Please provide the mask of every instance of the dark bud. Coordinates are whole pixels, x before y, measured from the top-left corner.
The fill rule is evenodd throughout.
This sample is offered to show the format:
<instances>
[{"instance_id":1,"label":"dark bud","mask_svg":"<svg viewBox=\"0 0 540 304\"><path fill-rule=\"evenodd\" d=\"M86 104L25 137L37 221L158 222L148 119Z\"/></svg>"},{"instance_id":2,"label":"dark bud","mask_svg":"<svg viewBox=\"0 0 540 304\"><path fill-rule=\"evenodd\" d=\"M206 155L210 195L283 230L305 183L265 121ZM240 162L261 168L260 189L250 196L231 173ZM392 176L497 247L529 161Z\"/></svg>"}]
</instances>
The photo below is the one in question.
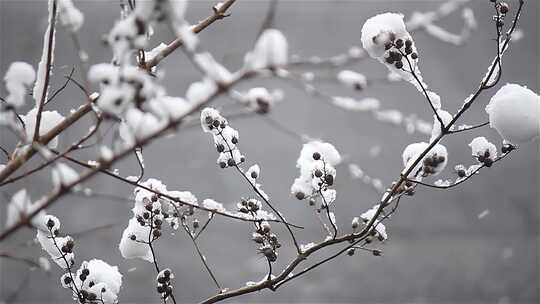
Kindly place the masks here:
<instances>
[{"instance_id":1,"label":"dark bud","mask_svg":"<svg viewBox=\"0 0 540 304\"><path fill-rule=\"evenodd\" d=\"M166 294L168 295L172 294L172 287L171 286L167 286L166 289Z\"/></svg>"},{"instance_id":2,"label":"dark bud","mask_svg":"<svg viewBox=\"0 0 540 304\"><path fill-rule=\"evenodd\" d=\"M159 238L161 236L161 232L158 230L153 230L153 232L152 232L154 237L157 238Z\"/></svg>"},{"instance_id":3,"label":"dark bud","mask_svg":"<svg viewBox=\"0 0 540 304\"><path fill-rule=\"evenodd\" d=\"M258 176L256 172L254 171L252 172L251 173L251 177L254 179L256 179Z\"/></svg>"},{"instance_id":4,"label":"dark bud","mask_svg":"<svg viewBox=\"0 0 540 304\"><path fill-rule=\"evenodd\" d=\"M347 255L349 256L353 256L355 254L355 250L354 248L350 248L349 250L348 248Z\"/></svg>"},{"instance_id":5,"label":"dark bud","mask_svg":"<svg viewBox=\"0 0 540 304\"><path fill-rule=\"evenodd\" d=\"M312 197L309 201L309 205L312 206L314 206L316 202Z\"/></svg>"},{"instance_id":6,"label":"dark bud","mask_svg":"<svg viewBox=\"0 0 540 304\"><path fill-rule=\"evenodd\" d=\"M86 275L82 274L79 276L79 278L81 281L85 281L87 277Z\"/></svg>"},{"instance_id":7,"label":"dark bud","mask_svg":"<svg viewBox=\"0 0 540 304\"><path fill-rule=\"evenodd\" d=\"M396 47L399 48L403 47L404 43L405 42L401 39L397 39L395 42Z\"/></svg>"},{"instance_id":8,"label":"dark bud","mask_svg":"<svg viewBox=\"0 0 540 304\"><path fill-rule=\"evenodd\" d=\"M160 210L159 209L155 209L153 212L155 213L153 214L159 214L160 212Z\"/></svg>"},{"instance_id":9,"label":"dark bud","mask_svg":"<svg viewBox=\"0 0 540 304\"><path fill-rule=\"evenodd\" d=\"M199 222L198 220L194 220L192 224L192 225L194 229L198 229L199 227Z\"/></svg>"},{"instance_id":10,"label":"dark bud","mask_svg":"<svg viewBox=\"0 0 540 304\"><path fill-rule=\"evenodd\" d=\"M418 54L414 52L411 54L411 58L415 60L418 58Z\"/></svg>"},{"instance_id":11,"label":"dark bud","mask_svg":"<svg viewBox=\"0 0 540 304\"><path fill-rule=\"evenodd\" d=\"M325 176L325 180L328 185L331 186L333 185L334 181L334 177L331 175L329 174Z\"/></svg>"},{"instance_id":12,"label":"dark bud","mask_svg":"<svg viewBox=\"0 0 540 304\"><path fill-rule=\"evenodd\" d=\"M375 256L381 256L382 254L383 253L379 250L376 249L372 251L372 254Z\"/></svg>"},{"instance_id":13,"label":"dark bud","mask_svg":"<svg viewBox=\"0 0 540 304\"><path fill-rule=\"evenodd\" d=\"M393 64L394 62L394 58L391 56L385 58L385 62L389 64Z\"/></svg>"},{"instance_id":14,"label":"dark bud","mask_svg":"<svg viewBox=\"0 0 540 304\"><path fill-rule=\"evenodd\" d=\"M447 159L443 156L438 156L437 160L439 164L440 163L442 163Z\"/></svg>"},{"instance_id":15,"label":"dark bud","mask_svg":"<svg viewBox=\"0 0 540 304\"><path fill-rule=\"evenodd\" d=\"M389 38L391 41L395 41L396 37L394 33L390 33Z\"/></svg>"},{"instance_id":16,"label":"dark bud","mask_svg":"<svg viewBox=\"0 0 540 304\"><path fill-rule=\"evenodd\" d=\"M316 152L312 154L312 156L314 160L319 160L321 157L320 153Z\"/></svg>"},{"instance_id":17,"label":"dark bud","mask_svg":"<svg viewBox=\"0 0 540 304\"><path fill-rule=\"evenodd\" d=\"M66 246L71 249L75 248L74 247L74 242L73 240L69 240L66 242Z\"/></svg>"},{"instance_id":18,"label":"dark bud","mask_svg":"<svg viewBox=\"0 0 540 304\"><path fill-rule=\"evenodd\" d=\"M415 190L412 188L408 189L407 189L405 193L405 194L409 196L413 196L415 194Z\"/></svg>"},{"instance_id":19,"label":"dark bud","mask_svg":"<svg viewBox=\"0 0 540 304\"><path fill-rule=\"evenodd\" d=\"M249 211L246 207L242 207L238 210L242 213L248 213Z\"/></svg>"},{"instance_id":20,"label":"dark bud","mask_svg":"<svg viewBox=\"0 0 540 304\"><path fill-rule=\"evenodd\" d=\"M501 14L505 14L509 12L509 5L505 2L501 2L499 5L499 10Z\"/></svg>"},{"instance_id":21,"label":"dark bud","mask_svg":"<svg viewBox=\"0 0 540 304\"><path fill-rule=\"evenodd\" d=\"M466 174L465 170L461 169L457 171L457 173L458 177L462 178L466 176Z\"/></svg>"},{"instance_id":22,"label":"dark bud","mask_svg":"<svg viewBox=\"0 0 540 304\"><path fill-rule=\"evenodd\" d=\"M406 49L407 48L412 48L412 41L409 39L408 38L405 42Z\"/></svg>"},{"instance_id":23,"label":"dark bud","mask_svg":"<svg viewBox=\"0 0 540 304\"><path fill-rule=\"evenodd\" d=\"M158 277L157 281L159 282L157 283L163 284L167 282L167 279L164 277Z\"/></svg>"},{"instance_id":24,"label":"dark bud","mask_svg":"<svg viewBox=\"0 0 540 304\"><path fill-rule=\"evenodd\" d=\"M51 219L50 218L47 222L47 227L49 228L53 228L54 226L54 221Z\"/></svg>"},{"instance_id":25,"label":"dark bud","mask_svg":"<svg viewBox=\"0 0 540 304\"><path fill-rule=\"evenodd\" d=\"M64 253L69 253L71 250L65 245L61 247L61 251Z\"/></svg>"},{"instance_id":26,"label":"dark bud","mask_svg":"<svg viewBox=\"0 0 540 304\"><path fill-rule=\"evenodd\" d=\"M481 156L478 156L478 161L483 163L484 161L485 163L485 157L483 155L479 155Z\"/></svg>"},{"instance_id":27,"label":"dark bud","mask_svg":"<svg viewBox=\"0 0 540 304\"><path fill-rule=\"evenodd\" d=\"M90 281L88 286L90 287L90 288L94 286L96 284L92 281Z\"/></svg>"},{"instance_id":28,"label":"dark bud","mask_svg":"<svg viewBox=\"0 0 540 304\"><path fill-rule=\"evenodd\" d=\"M96 300L97 297L95 293L90 292L90 294L89 292L87 298L89 301L93 301Z\"/></svg>"},{"instance_id":29,"label":"dark bud","mask_svg":"<svg viewBox=\"0 0 540 304\"><path fill-rule=\"evenodd\" d=\"M231 140L233 144L237 144L238 142L238 138L235 137L234 136Z\"/></svg>"},{"instance_id":30,"label":"dark bud","mask_svg":"<svg viewBox=\"0 0 540 304\"><path fill-rule=\"evenodd\" d=\"M87 299L88 295L88 292L85 290L80 290L80 294L79 296L83 299Z\"/></svg>"},{"instance_id":31,"label":"dark bud","mask_svg":"<svg viewBox=\"0 0 540 304\"><path fill-rule=\"evenodd\" d=\"M144 212L143 214L143 218L146 219L147 219L151 216L150 215L148 212Z\"/></svg>"},{"instance_id":32,"label":"dark bud","mask_svg":"<svg viewBox=\"0 0 540 304\"><path fill-rule=\"evenodd\" d=\"M131 235L130 238L133 242L134 241L136 240L136 235Z\"/></svg>"},{"instance_id":33,"label":"dark bud","mask_svg":"<svg viewBox=\"0 0 540 304\"><path fill-rule=\"evenodd\" d=\"M392 43L389 42L385 44L385 50L388 50L392 48Z\"/></svg>"},{"instance_id":34,"label":"dark bud","mask_svg":"<svg viewBox=\"0 0 540 304\"><path fill-rule=\"evenodd\" d=\"M160 294L165 292L165 288L161 285L158 285L157 288L156 287L158 293L160 293Z\"/></svg>"},{"instance_id":35,"label":"dark bud","mask_svg":"<svg viewBox=\"0 0 540 304\"><path fill-rule=\"evenodd\" d=\"M485 159L486 158L489 158L490 157L490 153L487 149L484 154Z\"/></svg>"},{"instance_id":36,"label":"dark bud","mask_svg":"<svg viewBox=\"0 0 540 304\"><path fill-rule=\"evenodd\" d=\"M162 220L158 219L155 219L154 224L157 226L161 226L162 224Z\"/></svg>"},{"instance_id":37,"label":"dark bud","mask_svg":"<svg viewBox=\"0 0 540 304\"><path fill-rule=\"evenodd\" d=\"M497 20L496 23L497 27L503 27L504 25L504 21L501 19Z\"/></svg>"},{"instance_id":38,"label":"dark bud","mask_svg":"<svg viewBox=\"0 0 540 304\"><path fill-rule=\"evenodd\" d=\"M219 143L216 147L217 151L218 152L220 153L224 151L225 149L224 145L220 144Z\"/></svg>"},{"instance_id":39,"label":"dark bud","mask_svg":"<svg viewBox=\"0 0 540 304\"><path fill-rule=\"evenodd\" d=\"M413 51L412 47L407 47L405 48L405 52L408 56L409 55L414 52Z\"/></svg>"},{"instance_id":40,"label":"dark bud","mask_svg":"<svg viewBox=\"0 0 540 304\"><path fill-rule=\"evenodd\" d=\"M227 164L224 162L220 162L219 165L221 168L226 168Z\"/></svg>"},{"instance_id":41,"label":"dark bud","mask_svg":"<svg viewBox=\"0 0 540 304\"><path fill-rule=\"evenodd\" d=\"M209 125L213 123L213 121L212 117L208 116L205 118L206 125L207 124Z\"/></svg>"},{"instance_id":42,"label":"dark bud","mask_svg":"<svg viewBox=\"0 0 540 304\"><path fill-rule=\"evenodd\" d=\"M152 204L149 203L145 205L145 209L149 211L152 211Z\"/></svg>"},{"instance_id":43,"label":"dark bud","mask_svg":"<svg viewBox=\"0 0 540 304\"><path fill-rule=\"evenodd\" d=\"M298 200L303 200L305 198L305 194L302 192L297 192L296 191L295 196Z\"/></svg>"},{"instance_id":44,"label":"dark bud","mask_svg":"<svg viewBox=\"0 0 540 304\"><path fill-rule=\"evenodd\" d=\"M71 277L67 276L65 277L64 278L64 284L69 285L67 284L71 284L72 280Z\"/></svg>"},{"instance_id":45,"label":"dark bud","mask_svg":"<svg viewBox=\"0 0 540 304\"><path fill-rule=\"evenodd\" d=\"M483 162L486 167L491 167L493 164L493 160L490 158L485 158L484 162Z\"/></svg>"},{"instance_id":46,"label":"dark bud","mask_svg":"<svg viewBox=\"0 0 540 304\"><path fill-rule=\"evenodd\" d=\"M323 175L323 172L317 169L316 171L315 169L314 176L319 178L320 177Z\"/></svg>"},{"instance_id":47,"label":"dark bud","mask_svg":"<svg viewBox=\"0 0 540 304\"><path fill-rule=\"evenodd\" d=\"M232 158L228 160L227 163L228 165L232 167L233 166L235 166L235 163L234 158L233 160Z\"/></svg>"},{"instance_id":48,"label":"dark bud","mask_svg":"<svg viewBox=\"0 0 540 304\"><path fill-rule=\"evenodd\" d=\"M405 186L408 187L412 187L413 186L413 182L412 182L408 180L405 182Z\"/></svg>"},{"instance_id":49,"label":"dark bud","mask_svg":"<svg viewBox=\"0 0 540 304\"><path fill-rule=\"evenodd\" d=\"M399 69L403 68L403 63L401 61L397 61L396 63L395 61L395 66L398 70Z\"/></svg>"},{"instance_id":50,"label":"dark bud","mask_svg":"<svg viewBox=\"0 0 540 304\"><path fill-rule=\"evenodd\" d=\"M86 276L88 276L90 273L90 271L86 268L82 270L82 274Z\"/></svg>"},{"instance_id":51,"label":"dark bud","mask_svg":"<svg viewBox=\"0 0 540 304\"><path fill-rule=\"evenodd\" d=\"M220 126L220 122L218 120L214 120L216 121L213 121L213 126L216 128Z\"/></svg>"},{"instance_id":52,"label":"dark bud","mask_svg":"<svg viewBox=\"0 0 540 304\"><path fill-rule=\"evenodd\" d=\"M220 125L220 126L223 130L226 126L225 122L222 122Z\"/></svg>"},{"instance_id":53,"label":"dark bud","mask_svg":"<svg viewBox=\"0 0 540 304\"><path fill-rule=\"evenodd\" d=\"M171 274L170 270L165 270L163 273L163 275L167 278L169 278Z\"/></svg>"}]
</instances>

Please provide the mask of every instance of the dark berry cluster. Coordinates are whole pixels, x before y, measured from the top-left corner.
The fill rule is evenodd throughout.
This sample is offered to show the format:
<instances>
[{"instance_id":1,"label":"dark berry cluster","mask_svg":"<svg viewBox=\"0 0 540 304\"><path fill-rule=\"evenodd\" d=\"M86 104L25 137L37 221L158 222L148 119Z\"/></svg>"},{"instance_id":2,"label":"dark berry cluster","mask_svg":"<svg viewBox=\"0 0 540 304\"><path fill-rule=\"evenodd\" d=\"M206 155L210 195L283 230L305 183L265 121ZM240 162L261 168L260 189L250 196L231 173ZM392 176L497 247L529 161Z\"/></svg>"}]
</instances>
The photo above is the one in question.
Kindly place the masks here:
<instances>
[{"instance_id":1,"label":"dark berry cluster","mask_svg":"<svg viewBox=\"0 0 540 304\"><path fill-rule=\"evenodd\" d=\"M145 226L150 227L152 235L151 241L158 239L162 235L161 231L163 222L162 218L168 218L169 215L162 214L161 209L157 206L161 206L158 204L152 204L159 199L157 195L153 195L150 201L144 205L145 211L143 211L141 215L137 215L136 219L141 226ZM131 235L130 238L131 240L135 241L137 240L135 235Z\"/></svg>"},{"instance_id":2,"label":"dark berry cluster","mask_svg":"<svg viewBox=\"0 0 540 304\"><path fill-rule=\"evenodd\" d=\"M423 160L423 164L422 171L424 176L427 176L436 172L436 168L441 164L445 162L446 158L443 156L438 156L436 153L426 158Z\"/></svg>"},{"instance_id":3,"label":"dark berry cluster","mask_svg":"<svg viewBox=\"0 0 540 304\"><path fill-rule=\"evenodd\" d=\"M278 240L277 236L271 232L271 225L267 222L264 221L256 224L257 229L255 233L253 233L252 240L261 246L257 250L262 254L271 262L275 262L277 259L277 249L281 247L281 245Z\"/></svg>"},{"instance_id":4,"label":"dark berry cluster","mask_svg":"<svg viewBox=\"0 0 540 304\"><path fill-rule=\"evenodd\" d=\"M477 160L482 163L487 167L491 167L493 163L493 159L491 157L489 150L485 150L484 154L481 154L477 155Z\"/></svg>"},{"instance_id":5,"label":"dark berry cluster","mask_svg":"<svg viewBox=\"0 0 540 304\"><path fill-rule=\"evenodd\" d=\"M501 152L504 154L508 153L515 149L515 146L514 146L510 144L503 144L501 148Z\"/></svg>"},{"instance_id":6,"label":"dark berry cluster","mask_svg":"<svg viewBox=\"0 0 540 304\"><path fill-rule=\"evenodd\" d=\"M238 207L239 212L248 214L249 213L254 214L254 215L260 210L261 204L260 202L254 199L251 199L247 200L242 200L239 205L239 209Z\"/></svg>"},{"instance_id":7,"label":"dark berry cluster","mask_svg":"<svg viewBox=\"0 0 540 304\"><path fill-rule=\"evenodd\" d=\"M418 58L418 53L414 52L412 40L408 39L405 40L401 39L396 39L395 35L390 35L389 40L385 45L385 50L387 51L387 55L385 58L386 63L393 65L398 69L403 69L403 56L410 56L414 60Z\"/></svg>"},{"instance_id":8,"label":"dark berry cluster","mask_svg":"<svg viewBox=\"0 0 540 304\"><path fill-rule=\"evenodd\" d=\"M157 291L163 299L167 299L168 297L172 295L173 288L171 284L171 280L175 277L174 276L170 269L164 269L158 274L157 279L157 284L158 282L156 289Z\"/></svg>"}]
</instances>

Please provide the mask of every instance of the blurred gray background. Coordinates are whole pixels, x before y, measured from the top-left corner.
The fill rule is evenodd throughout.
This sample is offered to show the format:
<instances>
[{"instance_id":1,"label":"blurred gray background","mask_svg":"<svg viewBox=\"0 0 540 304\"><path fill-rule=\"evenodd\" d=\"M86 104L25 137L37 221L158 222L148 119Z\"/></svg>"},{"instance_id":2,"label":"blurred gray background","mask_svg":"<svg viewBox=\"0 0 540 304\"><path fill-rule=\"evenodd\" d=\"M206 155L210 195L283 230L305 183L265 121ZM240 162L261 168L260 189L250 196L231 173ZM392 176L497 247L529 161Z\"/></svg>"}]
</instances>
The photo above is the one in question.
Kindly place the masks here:
<instances>
[{"instance_id":1,"label":"blurred gray background","mask_svg":"<svg viewBox=\"0 0 540 304\"><path fill-rule=\"evenodd\" d=\"M390 240L382 246L384 257L360 253L352 257L344 256L273 292L267 291L236 298L231 302L311 303L538 303L540 299L539 283L539 145L536 141L525 145L507 159L456 189L445 191L421 188L414 197L403 200L397 213L387 224ZM349 161L358 164L369 174L389 184L401 170L401 152L408 143L426 140L422 134L409 135L403 129L379 123L369 114L344 111L310 96L283 81L255 80L241 87L262 86L283 88L286 98L271 112L271 117L290 129L332 142ZM424 11L435 9L442 1L282 1L276 13L276 26L287 35L291 54L326 57L345 52L351 45L360 45L360 29L365 19L380 12L399 11L408 16L415 10ZM116 247L131 215L132 203L113 199L68 195L48 210L61 219L63 232L71 234L109 224L114 226L76 236L76 257L78 262L96 257L118 266L125 277L119 300L123 303L158 303L152 264L139 260L123 260ZM162 179L170 190L190 190L200 199L213 198L231 208L239 198L254 195L233 171L219 169L215 164L216 154L209 137L198 128L190 128L173 137L161 139L145 149L146 176ZM421 55L420 67L430 87L441 95L444 108L453 113L476 87L494 54L494 27L491 21L493 12L487 0L474 0L471 4L480 26L465 46L457 47L443 43L421 32L413 35ZM277 207L293 222L307 227L299 235L303 243L322 240L323 233L312 209L289 195L289 187L298 173L294 165L302 144L256 116L231 121L241 134L240 148L247 157L248 164L258 163L262 169L261 182ZM200 240L200 244L223 286L233 288L261 279L266 271L266 263L256 252L255 246L249 239L252 230L249 225L217 217ZM23 60L38 65L46 19L46 1L22 1L0 0L0 71L4 72L13 60ZM232 71L240 66L244 55L252 46L267 8L267 2L239 0L232 8L232 16L212 26L200 34L203 47L209 50ZM192 303L214 294L215 290L186 235L180 230L173 236L162 237L157 244L160 265L171 267L176 273L175 294L180 303ZM70 294L59 286L60 271L54 264L50 273L28 270L24 264L0 259L0 303L17 293L14 303L70 303ZM528 0L520 25L525 35L507 54L501 83L516 82L539 92L539 5L537 0ZM361 93L324 80L315 84L326 92L346 96L379 98L384 108L395 108L431 121L430 109L413 86L404 83L372 87ZM88 52L92 63L109 62L112 53L100 41L118 16L118 1L74 1L87 17L80 33L82 45ZM369 209L380 196L373 189L351 178L346 166L339 166L336 184L338 195L336 213L340 230L348 231L351 218ZM167 74L164 84L171 96L183 96L189 84L199 79L199 74L178 51L159 65ZM450 160L446 175L452 176L451 168L458 163L472 164L468 144L473 137L482 135L499 145L500 139L494 130L484 128L446 139ZM58 88L76 60L71 42L65 30L58 31L55 66L52 88ZM50 189L49 171L1 189L0 223L4 226L7 197L26 186L36 200ZM33 238L34 232L26 228L0 245L0 249L35 259L44 253L36 246L20 245ZM99 193L129 197L133 189L104 175L86 184ZM77 88L70 86L49 106L66 115L84 100ZM462 121L467 124L487 120L484 108L495 89L482 96ZM372 59L368 59L348 68L364 73L370 78L385 77L386 69ZM187 18L193 24L208 15L213 2L191 0ZM283 226L273 225L286 246L280 251L276 269L282 269L294 254ZM87 130L90 120L79 123L60 139L60 146L64 147ZM462 20L459 12L439 23L454 32L461 30ZM133 158L116 165L122 175L135 175L139 172ZM0 145L12 149L16 140L7 130L0 130ZM172 38L166 28L158 27L150 46ZM93 159L97 151L92 149L74 154L81 159ZM381 146L381 152L375 158L368 153L373 146ZM217 107L231 101L221 97L214 103ZM316 70L323 75L335 75L336 70ZM481 219L477 215L488 209L490 213ZM37 158L23 171L37 165ZM508 1L513 9L518 1ZM314 262L323 254L309 259Z\"/></svg>"}]
</instances>

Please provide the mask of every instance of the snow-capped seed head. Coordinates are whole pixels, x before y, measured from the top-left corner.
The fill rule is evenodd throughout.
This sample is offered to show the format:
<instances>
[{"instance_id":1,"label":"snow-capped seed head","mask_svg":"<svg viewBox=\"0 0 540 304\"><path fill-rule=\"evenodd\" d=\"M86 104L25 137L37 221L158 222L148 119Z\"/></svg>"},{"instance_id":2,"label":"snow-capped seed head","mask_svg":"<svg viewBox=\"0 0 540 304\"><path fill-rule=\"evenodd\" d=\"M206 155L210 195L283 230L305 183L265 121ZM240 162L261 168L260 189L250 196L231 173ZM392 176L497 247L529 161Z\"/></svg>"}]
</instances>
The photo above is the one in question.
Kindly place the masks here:
<instances>
[{"instance_id":1,"label":"snow-capped seed head","mask_svg":"<svg viewBox=\"0 0 540 304\"><path fill-rule=\"evenodd\" d=\"M419 172L423 171L424 175L438 175L446 166L448 162L448 153L446 147L441 144L436 144L423 158L408 175L416 177ZM409 144L403 151L402 158L405 169L408 169L429 145L428 143L424 142Z\"/></svg>"},{"instance_id":2,"label":"snow-capped seed head","mask_svg":"<svg viewBox=\"0 0 540 304\"><path fill-rule=\"evenodd\" d=\"M480 162L487 163L486 165L488 166L496 159L497 155L497 149L495 145L491 143L484 137L475 137L469 145L471 147L472 155L473 157L477 158Z\"/></svg>"},{"instance_id":3,"label":"snow-capped seed head","mask_svg":"<svg viewBox=\"0 0 540 304\"><path fill-rule=\"evenodd\" d=\"M279 30L273 29L266 29L260 36L256 43L253 51L246 55L246 62L249 67L255 69L268 68L287 64L288 60L288 44L286 38Z\"/></svg>"},{"instance_id":4,"label":"snow-capped seed head","mask_svg":"<svg viewBox=\"0 0 540 304\"><path fill-rule=\"evenodd\" d=\"M206 107L208 108L203 109L200 116L201 120L201 125L204 131L207 132L212 132L217 133L216 129L222 125L222 124L227 125L227 120L222 116L221 115L219 111L213 108Z\"/></svg>"},{"instance_id":5,"label":"snow-capped seed head","mask_svg":"<svg viewBox=\"0 0 540 304\"><path fill-rule=\"evenodd\" d=\"M406 29L402 14L390 13L383 13L370 18L364 24L362 28L362 36L361 38L363 46L370 56L374 58L379 58L385 53L385 45L392 43L397 39L403 41L403 39L410 40L410 36Z\"/></svg>"},{"instance_id":6,"label":"snow-capped seed head","mask_svg":"<svg viewBox=\"0 0 540 304\"><path fill-rule=\"evenodd\" d=\"M354 230L358 229L360 222L360 221L359 217L354 217L351 224L352 229Z\"/></svg>"},{"instance_id":7,"label":"snow-capped seed head","mask_svg":"<svg viewBox=\"0 0 540 304\"><path fill-rule=\"evenodd\" d=\"M278 98L277 99L276 93L270 93L266 88L262 87L251 88L245 95L245 98L250 107L254 109L257 113L264 114L268 113Z\"/></svg>"},{"instance_id":8,"label":"snow-capped seed head","mask_svg":"<svg viewBox=\"0 0 540 304\"><path fill-rule=\"evenodd\" d=\"M524 143L540 136L540 96L526 87L515 84L506 84L492 97L489 103L486 107L486 111L489 116L490 126L498 131L503 139L511 143L516 144Z\"/></svg>"}]
</instances>

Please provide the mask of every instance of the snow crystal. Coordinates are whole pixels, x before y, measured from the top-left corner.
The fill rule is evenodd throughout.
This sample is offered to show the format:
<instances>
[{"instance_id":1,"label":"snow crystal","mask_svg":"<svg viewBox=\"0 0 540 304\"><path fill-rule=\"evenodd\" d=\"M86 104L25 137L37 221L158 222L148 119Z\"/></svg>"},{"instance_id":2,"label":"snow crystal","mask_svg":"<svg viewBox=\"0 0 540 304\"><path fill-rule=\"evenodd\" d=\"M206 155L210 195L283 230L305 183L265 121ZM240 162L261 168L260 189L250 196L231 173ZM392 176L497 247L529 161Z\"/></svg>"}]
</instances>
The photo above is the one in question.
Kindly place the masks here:
<instances>
[{"instance_id":1,"label":"snow crystal","mask_svg":"<svg viewBox=\"0 0 540 304\"><path fill-rule=\"evenodd\" d=\"M273 29L266 29L260 36L255 45L254 50L246 55L246 62L249 67L255 69L259 69L288 64L288 44L286 38L279 30Z\"/></svg>"},{"instance_id":2,"label":"snow crystal","mask_svg":"<svg viewBox=\"0 0 540 304\"><path fill-rule=\"evenodd\" d=\"M349 70L344 70L340 72L339 72L337 76L337 79L343 84L354 89L361 90L366 88L367 84L367 78L362 74Z\"/></svg>"},{"instance_id":3,"label":"snow crystal","mask_svg":"<svg viewBox=\"0 0 540 304\"><path fill-rule=\"evenodd\" d=\"M56 3L58 3L58 11L60 19L62 25L68 27L71 31L76 32L80 29L84 21L84 16L79 9L76 8L71 0L60 0Z\"/></svg>"},{"instance_id":4,"label":"snow crystal","mask_svg":"<svg viewBox=\"0 0 540 304\"><path fill-rule=\"evenodd\" d=\"M23 62L13 62L9 67L4 77L5 86L9 94L5 99L8 104L16 108L18 108L24 105L25 96L28 94L26 88L34 82L35 78L35 72L32 66L27 63Z\"/></svg>"},{"instance_id":5,"label":"snow crystal","mask_svg":"<svg viewBox=\"0 0 540 304\"><path fill-rule=\"evenodd\" d=\"M40 135L46 134L64 120L64 117L56 111L43 111L41 115L41 121L39 131ZM32 140L35 130L37 109L33 108L25 115L21 117L25 123L27 140ZM48 147L53 149L57 147L58 143L58 137L54 137L48 144Z\"/></svg>"},{"instance_id":6,"label":"snow crystal","mask_svg":"<svg viewBox=\"0 0 540 304\"><path fill-rule=\"evenodd\" d=\"M489 115L490 126L498 131L502 138L509 142L516 144L524 143L540 136L540 96L526 87L515 84L507 84L500 89L491 99L489 103L486 107L486 111Z\"/></svg>"}]
</instances>

